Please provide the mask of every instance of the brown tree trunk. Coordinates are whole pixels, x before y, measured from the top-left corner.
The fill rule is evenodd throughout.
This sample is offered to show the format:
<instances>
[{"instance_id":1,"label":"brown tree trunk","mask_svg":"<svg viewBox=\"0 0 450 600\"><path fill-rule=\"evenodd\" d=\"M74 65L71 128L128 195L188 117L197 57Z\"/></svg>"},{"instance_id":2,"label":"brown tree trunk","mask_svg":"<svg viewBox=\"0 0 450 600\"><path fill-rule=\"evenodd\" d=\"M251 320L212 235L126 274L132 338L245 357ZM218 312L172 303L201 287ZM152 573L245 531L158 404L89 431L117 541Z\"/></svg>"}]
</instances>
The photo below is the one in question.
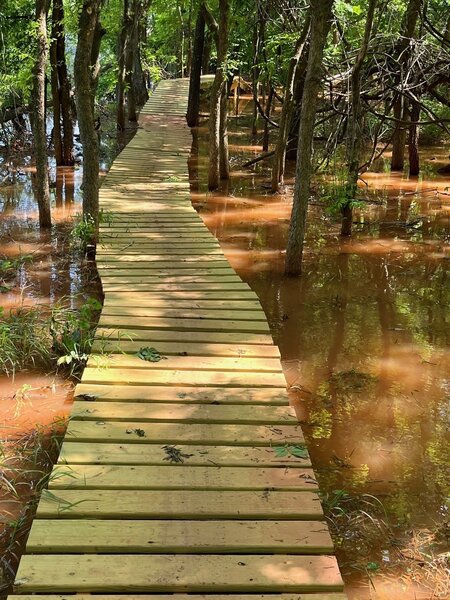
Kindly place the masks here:
<instances>
[{"instance_id":1,"label":"brown tree trunk","mask_svg":"<svg viewBox=\"0 0 450 600\"><path fill-rule=\"evenodd\" d=\"M45 73L48 55L47 30L47 15L49 7L49 0L36 0L36 13L37 32L35 62L33 73L33 103L32 118L33 148L36 166L35 187L39 213L39 223L41 228L47 228L51 226L51 213L48 174L46 129L45 96Z\"/></svg>"},{"instance_id":2,"label":"brown tree trunk","mask_svg":"<svg viewBox=\"0 0 450 600\"><path fill-rule=\"evenodd\" d=\"M211 96L209 126L209 158L208 189L213 190L218 189L221 170L220 168L221 144L220 140L221 127L221 100L224 92L223 90L226 85L226 63L228 44L228 26L230 7L229 0L219 0L219 11L220 15L219 19L218 38L217 66L214 80L211 91Z\"/></svg>"},{"instance_id":3,"label":"brown tree trunk","mask_svg":"<svg viewBox=\"0 0 450 600\"><path fill-rule=\"evenodd\" d=\"M59 166L63 164L63 147L61 121L61 101L59 85L58 70L57 42L59 34L59 10L58 3L54 1L52 8L52 19L51 36L50 55L51 77L51 90L53 109L53 142L56 165Z\"/></svg>"},{"instance_id":4,"label":"brown tree trunk","mask_svg":"<svg viewBox=\"0 0 450 600\"><path fill-rule=\"evenodd\" d=\"M94 109L95 92L98 75L98 68L97 64L102 31L99 21L102 0L84 0L79 19L78 39L74 64L74 73L77 111L81 142L83 147L83 214L85 218L91 220L94 225L95 233L92 242L96 242L98 234L99 204L99 155L98 138L95 126Z\"/></svg>"},{"instance_id":5,"label":"brown tree trunk","mask_svg":"<svg viewBox=\"0 0 450 600\"><path fill-rule=\"evenodd\" d=\"M187 114L187 122L190 128L198 126L199 118L200 101L201 79L202 62L204 50L205 36L205 18L202 4L198 12L195 29L193 49L191 63L189 95Z\"/></svg>"},{"instance_id":6,"label":"brown tree trunk","mask_svg":"<svg viewBox=\"0 0 450 600\"><path fill-rule=\"evenodd\" d=\"M265 108L265 113L266 117L270 118L274 96L274 89L269 81L269 94L268 92ZM263 152L267 152L269 147L269 139L270 135L269 124L268 120L266 119L264 123L264 128L262 148Z\"/></svg>"},{"instance_id":7,"label":"brown tree trunk","mask_svg":"<svg viewBox=\"0 0 450 600\"><path fill-rule=\"evenodd\" d=\"M301 273L301 268L306 222L306 218L310 192L310 182L312 171L312 147L317 101L322 79L322 64L324 48L331 23L333 0L311 0L310 4L311 16L311 36L307 70L304 88L299 131L295 185L292 211L289 230L285 267L285 275L297 275Z\"/></svg>"},{"instance_id":8,"label":"brown tree trunk","mask_svg":"<svg viewBox=\"0 0 450 600\"><path fill-rule=\"evenodd\" d=\"M228 130L227 126L228 112L227 108L228 100L227 82L226 81L222 88L222 93L220 101L220 128L219 133L220 145L219 152L220 152L219 163L220 179L225 180L229 179L229 159L228 136Z\"/></svg>"},{"instance_id":9,"label":"brown tree trunk","mask_svg":"<svg viewBox=\"0 0 450 600\"><path fill-rule=\"evenodd\" d=\"M128 37L127 33L129 25L128 18L128 0L123 0L122 20L121 27L118 39L117 55L118 65L118 74L116 91L117 99L117 114L116 121L118 130L122 132L125 128L125 79L126 75L125 62L125 55L127 48Z\"/></svg>"},{"instance_id":10,"label":"brown tree trunk","mask_svg":"<svg viewBox=\"0 0 450 600\"><path fill-rule=\"evenodd\" d=\"M278 136L272 167L271 189L275 193L279 191L279 187L283 182L286 150L289 130L294 110L294 88L295 78L301 56L304 51L309 30L310 22L308 17L296 45L294 54L289 64L282 109L280 120Z\"/></svg>"},{"instance_id":11,"label":"brown tree trunk","mask_svg":"<svg viewBox=\"0 0 450 600\"><path fill-rule=\"evenodd\" d=\"M418 146L419 134L419 126L417 123L420 119L420 115L421 109L419 101L413 101L411 107L411 124L409 130L408 150L409 158L409 176L418 176L420 172L419 145Z\"/></svg>"},{"instance_id":12,"label":"brown tree trunk","mask_svg":"<svg viewBox=\"0 0 450 600\"><path fill-rule=\"evenodd\" d=\"M74 165L74 150L73 117L70 82L67 68L65 42L64 15L64 11L63 0L53 0L55 18L56 20L56 55L59 89L60 113L62 120L62 165L69 166Z\"/></svg>"},{"instance_id":13,"label":"brown tree trunk","mask_svg":"<svg viewBox=\"0 0 450 600\"><path fill-rule=\"evenodd\" d=\"M347 201L342 208L342 215L341 236L350 236L352 231L353 215L353 204L357 191L357 186L359 175L359 167L361 162L363 145L362 141L363 135L363 115L361 105L361 85L363 66L368 50L373 24L376 5L378 0L369 0L368 10L366 20L365 29L362 42L352 70L350 81L351 89L351 109L349 119L347 138L347 171L346 194Z\"/></svg>"},{"instance_id":14,"label":"brown tree trunk","mask_svg":"<svg viewBox=\"0 0 450 600\"><path fill-rule=\"evenodd\" d=\"M128 120L131 122L137 122L137 110L136 91L133 82L134 50L133 38L135 37L136 17L136 12L137 4L136 0L131 0L128 19L128 29L127 33L129 38L125 50L125 79L127 91Z\"/></svg>"},{"instance_id":15,"label":"brown tree trunk","mask_svg":"<svg viewBox=\"0 0 450 600\"><path fill-rule=\"evenodd\" d=\"M407 119L407 109L406 100L401 91L400 91L394 105L394 117L396 120L392 143L391 171L402 171L404 167L404 159L407 135L407 126L405 122ZM399 62L399 71L396 78L397 87L401 87L402 72L407 72L411 53L409 48L411 40L414 36L415 30L421 7L421 0L410 0L407 7L398 50Z\"/></svg>"},{"instance_id":16,"label":"brown tree trunk","mask_svg":"<svg viewBox=\"0 0 450 600\"><path fill-rule=\"evenodd\" d=\"M210 32L206 32L205 35L204 49L203 53L202 66L202 74L209 74L210 70L210 62L212 46L212 36Z\"/></svg>"},{"instance_id":17,"label":"brown tree trunk","mask_svg":"<svg viewBox=\"0 0 450 600\"><path fill-rule=\"evenodd\" d=\"M133 63L132 80L136 104L140 107L144 105L148 98L148 93L144 74L142 66L141 51L142 38L145 37L145 20L150 4L150 0L134 0L135 4L135 22L131 42L133 49Z\"/></svg>"}]
</instances>

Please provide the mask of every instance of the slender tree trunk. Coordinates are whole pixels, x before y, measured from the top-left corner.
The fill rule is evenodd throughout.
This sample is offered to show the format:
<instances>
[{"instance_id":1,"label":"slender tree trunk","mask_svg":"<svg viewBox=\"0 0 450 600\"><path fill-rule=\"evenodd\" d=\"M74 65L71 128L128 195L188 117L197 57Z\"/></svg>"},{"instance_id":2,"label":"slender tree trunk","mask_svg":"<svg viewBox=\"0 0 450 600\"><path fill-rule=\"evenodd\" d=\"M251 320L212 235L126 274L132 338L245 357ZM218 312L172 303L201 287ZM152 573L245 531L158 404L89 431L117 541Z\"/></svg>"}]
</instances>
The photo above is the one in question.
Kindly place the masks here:
<instances>
[{"instance_id":1,"label":"slender tree trunk","mask_svg":"<svg viewBox=\"0 0 450 600\"><path fill-rule=\"evenodd\" d=\"M309 52L309 43L307 39L305 48L300 57L299 63L295 74L293 100L293 111L288 136L285 155L285 160L296 160L297 155L298 137L302 102Z\"/></svg>"},{"instance_id":2,"label":"slender tree trunk","mask_svg":"<svg viewBox=\"0 0 450 600\"><path fill-rule=\"evenodd\" d=\"M147 88L144 74L142 66L141 53L141 49L142 39L145 35L144 31L146 26L145 20L150 4L150 0L133 0L135 3L135 22L131 42L133 49L133 62L132 81L134 88L134 92L136 103L139 107L144 105L148 98Z\"/></svg>"},{"instance_id":3,"label":"slender tree trunk","mask_svg":"<svg viewBox=\"0 0 450 600\"><path fill-rule=\"evenodd\" d=\"M208 185L210 190L218 189L221 170L220 168L221 144L220 139L221 127L221 99L224 92L223 89L226 85L226 63L228 44L228 26L230 7L229 0L219 0L219 9L220 15L219 19L217 65L216 72L211 92L211 97L209 127L209 162Z\"/></svg>"},{"instance_id":4,"label":"slender tree trunk","mask_svg":"<svg viewBox=\"0 0 450 600\"><path fill-rule=\"evenodd\" d=\"M307 36L309 31L310 21L309 16L305 23L302 31L297 41L294 54L289 63L288 71L282 110L280 120L278 136L272 167L271 189L274 193L279 192L279 187L283 182L285 166L285 160L289 129L294 111L294 85L300 58L305 49Z\"/></svg>"},{"instance_id":5,"label":"slender tree trunk","mask_svg":"<svg viewBox=\"0 0 450 600\"><path fill-rule=\"evenodd\" d=\"M219 163L220 179L225 180L229 179L229 159L228 136L228 130L227 126L228 112L227 108L228 100L227 82L225 82L222 88L222 93L220 101L220 125L219 136L220 144L219 153L220 151Z\"/></svg>"},{"instance_id":6,"label":"slender tree trunk","mask_svg":"<svg viewBox=\"0 0 450 600\"><path fill-rule=\"evenodd\" d=\"M285 268L286 275L297 275L301 273L301 267L307 210L310 192L310 182L312 171L312 147L317 101L322 79L322 64L324 48L331 24L331 20L333 0L311 0L310 4L311 16L311 37L300 122L297 158L296 175L293 204L288 239Z\"/></svg>"},{"instance_id":7,"label":"slender tree trunk","mask_svg":"<svg viewBox=\"0 0 450 600\"><path fill-rule=\"evenodd\" d=\"M369 0L368 10L366 20L365 29L362 42L352 70L350 83L351 87L351 104L347 137L347 171L346 194L347 201L342 208L342 215L341 236L350 236L352 231L353 215L353 202L356 196L359 173L359 167L362 159L363 139L363 115L361 105L361 82L364 62L367 54L372 30L376 5L378 0Z\"/></svg>"},{"instance_id":8,"label":"slender tree trunk","mask_svg":"<svg viewBox=\"0 0 450 600\"><path fill-rule=\"evenodd\" d=\"M419 134L419 126L417 123L420 119L420 114L421 110L420 103L416 101L413 101L411 107L411 124L409 130L408 150L409 156L409 176L418 176L420 172L419 145L418 146Z\"/></svg>"},{"instance_id":9,"label":"slender tree trunk","mask_svg":"<svg viewBox=\"0 0 450 600\"><path fill-rule=\"evenodd\" d=\"M137 122L137 110L136 91L133 82L134 50L134 45L132 41L135 35L134 31L136 26L136 0L130 0L127 22L127 34L128 38L126 44L124 53L125 61L125 80L127 91L128 120L131 122Z\"/></svg>"},{"instance_id":10,"label":"slender tree trunk","mask_svg":"<svg viewBox=\"0 0 450 600\"><path fill-rule=\"evenodd\" d=\"M265 108L265 113L266 117L270 118L274 96L274 88L269 81L269 94L268 92ZM263 152L267 152L269 147L269 139L270 135L269 124L268 120L265 120L264 124L264 128L263 141L262 148Z\"/></svg>"},{"instance_id":11,"label":"slender tree trunk","mask_svg":"<svg viewBox=\"0 0 450 600\"><path fill-rule=\"evenodd\" d=\"M69 166L74 165L74 151L73 116L71 94L71 87L67 67L65 43L64 12L63 0L53 0L56 23L56 58L59 88L60 112L62 120L62 165Z\"/></svg>"},{"instance_id":12,"label":"slender tree trunk","mask_svg":"<svg viewBox=\"0 0 450 600\"><path fill-rule=\"evenodd\" d=\"M116 93L117 97L117 127L119 131L123 131L125 128L125 79L126 75L125 62L125 56L128 38L127 31L129 26L128 17L129 6L128 0L123 0L123 7L121 29L119 34L117 54L118 64L118 73Z\"/></svg>"},{"instance_id":13,"label":"slender tree trunk","mask_svg":"<svg viewBox=\"0 0 450 600\"><path fill-rule=\"evenodd\" d=\"M199 118L200 101L201 79L202 62L204 49L205 37L205 18L203 10L203 6L199 6L195 29L193 49L191 64L190 78L189 95L187 114L187 122L190 128L198 126Z\"/></svg>"},{"instance_id":14,"label":"slender tree trunk","mask_svg":"<svg viewBox=\"0 0 450 600\"><path fill-rule=\"evenodd\" d=\"M210 32L206 32L205 35L204 49L203 53L202 66L202 74L209 74L210 70L210 61L212 45L212 35Z\"/></svg>"},{"instance_id":15,"label":"slender tree trunk","mask_svg":"<svg viewBox=\"0 0 450 600\"><path fill-rule=\"evenodd\" d=\"M393 114L395 119L404 123L396 122L392 141L391 171L403 171L404 167L405 153L407 134L407 128L404 122L406 119L406 109L405 107L406 99L401 96L400 95L394 104Z\"/></svg>"},{"instance_id":16,"label":"slender tree trunk","mask_svg":"<svg viewBox=\"0 0 450 600\"><path fill-rule=\"evenodd\" d=\"M57 43L59 32L59 10L58 3L54 1L52 8L52 21L51 36L50 55L51 77L51 90L53 109L53 142L56 165L59 166L63 164L63 147L61 121L61 101L59 85L58 68Z\"/></svg>"},{"instance_id":17,"label":"slender tree trunk","mask_svg":"<svg viewBox=\"0 0 450 600\"><path fill-rule=\"evenodd\" d=\"M79 24L78 39L74 64L74 73L77 111L81 142L83 147L83 214L85 218L91 220L94 225L95 230L93 242L96 242L98 234L99 202L99 155L98 138L95 126L94 109L95 93L98 76L98 57L102 31L99 21L102 0L84 0L80 15Z\"/></svg>"},{"instance_id":18,"label":"slender tree trunk","mask_svg":"<svg viewBox=\"0 0 450 600\"><path fill-rule=\"evenodd\" d=\"M49 0L36 0L36 21L37 25L36 34L36 57L33 72L33 104L32 119L33 147L36 165L35 187L39 213L39 223L41 228L47 228L51 226L51 215L48 173L47 153L46 120L45 106L46 102L45 93L45 73L48 55L47 28L47 15L49 7Z\"/></svg>"},{"instance_id":19,"label":"slender tree trunk","mask_svg":"<svg viewBox=\"0 0 450 600\"><path fill-rule=\"evenodd\" d=\"M403 122L407 120L408 113L406 99L400 91L394 105L394 116L397 121L394 126L395 128L392 141L391 171L402 171L404 167L404 159L407 135L407 125ZM397 87L401 87L402 72L407 72L411 54L409 47L415 32L417 22L420 12L422 0L409 0L406 11L404 23L398 48L399 64L399 71L396 78Z\"/></svg>"}]
</instances>

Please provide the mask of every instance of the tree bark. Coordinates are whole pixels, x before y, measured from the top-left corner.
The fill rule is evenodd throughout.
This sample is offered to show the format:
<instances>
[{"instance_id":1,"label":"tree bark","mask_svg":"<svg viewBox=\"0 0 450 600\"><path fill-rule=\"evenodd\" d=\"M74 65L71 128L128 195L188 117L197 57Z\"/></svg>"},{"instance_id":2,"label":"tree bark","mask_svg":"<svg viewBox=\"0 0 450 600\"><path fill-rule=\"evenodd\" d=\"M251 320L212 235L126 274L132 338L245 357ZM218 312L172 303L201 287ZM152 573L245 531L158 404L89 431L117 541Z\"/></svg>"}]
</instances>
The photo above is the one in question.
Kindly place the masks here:
<instances>
[{"instance_id":1,"label":"tree bark","mask_svg":"<svg viewBox=\"0 0 450 600\"><path fill-rule=\"evenodd\" d=\"M228 115L228 94L227 83L226 80L222 88L222 94L220 100L220 126L219 137L220 141L219 148L219 163L220 179L225 180L229 179L229 158L228 135L227 121Z\"/></svg>"},{"instance_id":2,"label":"tree bark","mask_svg":"<svg viewBox=\"0 0 450 600\"><path fill-rule=\"evenodd\" d=\"M98 235L99 203L99 155L98 138L95 126L94 109L95 92L98 76L98 57L102 32L99 20L102 0L84 0L79 21L78 39L74 64L74 73L77 111L81 142L83 147L83 215L93 223L95 232L92 242L96 242Z\"/></svg>"},{"instance_id":3,"label":"tree bark","mask_svg":"<svg viewBox=\"0 0 450 600\"><path fill-rule=\"evenodd\" d=\"M49 0L36 0L36 14L37 31L35 63L33 71L33 101L32 120L33 146L36 165L35 188L39 213L39 223L41 228L47 228L51 226L51 215L48 173L45 103L46 99L45 92L45 73L48 56L47 27L47 17L49 6Z\"/></svg>"},{"instance_id":4,"label":"tree bark","mask_svg":"<svg viewBox=\"0 0 450 600\"><path fill-rule=\"evenodd\" d=\"M267 118L264 123L264 128L262 148L263 152L267 152L269 147L269 141L270 135L269 124L268 120L270 118L274 96L274 89L270 81L268 83L269 87L269 91L267 97L265 108L265 114Z\"/></svg>"},{"instance_id":5,"label":"tree bark","mask_svg":"<svg viewBox=\"0 0 450 600\"><path fill-rule=\"evenodd\" d=\"M307 70L306 74L303 97L299 130L295 187L288 239L285 267L285 275L297 275L301 273L301 268L306 221L307 210L310 192L310 182L312 171L312 147L317 101L322 79L322 65L324 49L331 22L333 0L311 0L310 4L311 16L311 36Z\"/></svg>"},{"instance_id":6,"label":"tree bark","mask_svg":"<svg viewBox=\"0 0 450 600\"><path fill-rule=\"evenodd\" d=\"M418 176L420 172L419 145L418 146L419 134L419 126L417 123L420 119L420 115L421 109L419 101L413 101L411 105L411 124L409 130L408 150L409 158L409 176Z\"/></svg>"},{"instance_id":7,"label":"tree bark","mask_svg":"<svg viewBox=\"0 0 450 600\"><path fill-rule=\"evenodd\" d=\"M128 32L129 39L125 49L125 79L127 90L128 120L131 122L137 122L137 108L136 91L133 82L133 76L134 56L135 48L133 42L135 35L136 22L137 14L136 15L137 4L136 0L131 0L129 9L128 22Z\"/></svg>"},{"instance_id":8,"label":"tree bark","mask_svg":"<svg viewBox=\"0 0 450 600\"><path fill-rule=\"evenodd\" d=\"M407 135L407 127L398 121L403 121L407 120L408 114L408 110L406 99L400 90L394 103L394 116L397 120L395 124L395 128L392 141L391 171L403 171L404 165L404 159ZM411 53L408 49L414 34L421 7L421 0L409 0L406 11L404 23L398 48L399 71L396 78L397 87L401 87L402 81L402 73L407 71Z\"/></svg>"},{"instance_id":9,"label":"tree bark","mask_svg":"<svg viewBox=\"0 0 450 600\"><path fill-rule=\"evenodd\" d=\"M58 70L57 41L59 34L59 11L58 2L54 0L52 8L52 19L51 36L50 55L51 77L51 90L53 109L53 142L56 165L59 166L63 164L63 147L61 121L61 101L59 85Z\"/></svg>"},{"instance_id":10,"label":"tree bark","mask_svg":"<svg viewBox=\"0 0 450 600\"><path fill-rule=\"evenodd\" d=\"M221 109L221 100L224 92L223 90L226 85L226 63L228 44L228 26L230 7L229 0L219 0L219 7L218 47L217 58L217 66L214 80L211 91L211 96L209 126L209 160L208 189L213 190L218 189L221 171L220 165L221 147L220 136L223 123L221 126L221 116L223 113Z\"/></svg>"},{"instance_id":11,"label":"tree bark","mask_svg":"<svg viewBox=\"0 0 450 600\"><path fill-rule=\"evenodd\" d=\"M198 126L199 118L200 101L201 79L202 62L204 50L205 36L205 19L202 4L198 12L195 29L193 49L191 63L189 95L187 114L187 122L189 127L194 127Z\"/></svg>"},{"instance_id":12,"label":"tree bark","mask_svg":"<svg viewBox=\"0 0 450 600\"><path fill-rule=\"evenodd\" d=\"M363 115L361 105L361 86L363 67L368 50L373 24L375 11L377 0L369 0L368 10L366 20L365 29L362 42L353 66L350 80L351 90L351 104L348 127L347 140L347 164L346 201L342 208L342 215L341 236L350 236L352 231L353 215L353 204L357 191L357 186L359 175L359 167L361 162L363 145L362 141L363 135Z\"/></svg>"},{"instance_id":13,"label":"tree bark","mask_svg":"<svg viewBox=\"0 0 450 600\"><path fill-rule=\"evenodd\" d=\"M133 61L132 80L136 104L140 107L144 105L148 98L148 94L145 77L142 66L141 51L142 40L145 36L145 18L151 3L150 0L134 0L135 4L135 24L131 41L133 49Z\"/></svg>"},{"instance_id":14,"label":"tree bark","mask_svg":"<svg viewBox=\"0 0 450 600\"><path fill-rule=\"evenodd\" d=\"M279 191L279 187L283 182L284 175L286 150L289 130L294 110L294 88L295 78L301 55L304 52L310 25L310 20L308 16L301 33L296 43L294 55L291 59L289 64L284 96L278 136L272 168L271 189L275 193Z\"/></svg>"},{"instance_id":15,"label":"tree bark","mask_svg":"<svg viewBox=\"0 0 450 600\"><path fill-rule=\"evenodd\" d=\"M73 137L73 117L71 95L71 87L68 72L66 59L64 19L64 11L63 0L53 0L54 23L56 39L56 57L57 73L59 89L60 115L62 122L62 158L61 165L70 166L74 164Z\"/></svg>"},{"instance_id":16,"label":"tree bark","mask_svg":"<svg viewBox=\"0 0 450 600\"><path fill-rule=\"evenodd\" d=\"M118 75L116 91L117 99L117 114L116 121L118 130L122 132L125 128L125 79L126 75L125 62L125 56L128 39L127 31L129 26L128 17L129 4L128 0L123 0L122 20L121 27L118 39L117 55L118 63Z\"/></svg>"}]
</instances>

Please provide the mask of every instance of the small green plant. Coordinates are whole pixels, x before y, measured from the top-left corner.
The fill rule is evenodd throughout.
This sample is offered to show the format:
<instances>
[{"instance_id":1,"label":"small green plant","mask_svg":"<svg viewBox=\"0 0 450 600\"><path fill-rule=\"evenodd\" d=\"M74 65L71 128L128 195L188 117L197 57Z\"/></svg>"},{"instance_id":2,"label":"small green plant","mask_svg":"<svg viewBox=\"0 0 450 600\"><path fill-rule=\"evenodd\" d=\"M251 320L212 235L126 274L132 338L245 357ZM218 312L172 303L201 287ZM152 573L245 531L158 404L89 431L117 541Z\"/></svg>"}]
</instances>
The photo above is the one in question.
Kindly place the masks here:
<instances>
[{"instance_id":1,"label":"small green plant","mask_svg":"<svg viewBox=\"0 0 450 600\"><path fill-rule=\"evenodd\" d=\"M22 266L33 261L33 255L29 254L21 255L16 258L9 258L5 257L0 260L0 282L4 282L16 276L17 273Z\"/></svg>"},{"instance_id":2,"label":"small green plant","mask_svg":"<svg viewBox=\"0 0 450 600\"><path fill-rule=\"evenodd\" d=\"M95 222L92 216L88 215L87 216L77 215L75 224L70 235L72 249L81 252L85 252L88 245L92 241L95 236Z\"/></svg>"},{"instance_id":3,"label":"small green plant","mask_svg":"<svg viewBox=\"0 0 450 600\"><path fill-rule=\"evenodd\" d=\"M6 314L0 306L0 372L13 377L17 371L36 368L51 369L60 366L69 366L71 374L77 374L87 359L89 350L93 340L95 318L102 305L95 299L88 299L79 309L70 309L64 300L50 310L46 307L22 307Z\"/></svg>"},{"instance_id":4,"label":"small green plant","mask_svg":"<svg viewBox=\"0 0 450 600\"><path fill-rule=\"evenodd\" d=\"M72 373L76 373L86 362L93 339L93 330L94 318L96 314L101 308L100 302L94 298L90 298L77 310L69 310L63 307L56 307L53 309L50 323L50 333L53 341L52 350L58 356L57 361L58 366L69 366Z\"/></svg>"}]
</instances>

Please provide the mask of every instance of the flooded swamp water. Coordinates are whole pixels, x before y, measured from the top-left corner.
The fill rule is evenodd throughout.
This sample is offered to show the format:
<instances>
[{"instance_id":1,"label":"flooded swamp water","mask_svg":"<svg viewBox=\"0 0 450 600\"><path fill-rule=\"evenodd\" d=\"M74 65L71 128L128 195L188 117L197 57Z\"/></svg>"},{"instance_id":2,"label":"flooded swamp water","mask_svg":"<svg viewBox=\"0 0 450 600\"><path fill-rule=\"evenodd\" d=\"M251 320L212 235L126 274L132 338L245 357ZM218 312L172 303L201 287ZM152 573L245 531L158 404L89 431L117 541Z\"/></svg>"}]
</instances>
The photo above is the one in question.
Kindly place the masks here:
<instances>
[{"instance_id":1,"label":"flooded swamp water","mask_svg":"<svg viewBox=\"0 0 450 600\"><path fill-rule=\"evenodd\" d=\"M445 147L423 149L426 177L412 178L387 172L388 155L378 162L376 172L365 173L361 192L366 201L364 207L356 211L353 238L341 239L339 219L328 214L318 192L309 210L303 274L298 279L283 276L284 258L292 200L293 166L288 166L285 195L270 195L270 172L266 161L244 170L239 166L261 153L261 136L251 137L248 117L230 118L231 177L216 194L207 192L207 123L194 130L194 152L190 162L192 201L209 229L216 236L233 267L259 296L278 346L291 397L303 429L323 495L323 503L330 524L349 598L360 600L371 598L380 600L450 598L448 552L449 438L450 352L448 342L449 291L447 271L450 229L450 207L449 180L435 171L448 163Z\"/></svg>"},{"instance_id":2,"label":"flooded swamp water","mask_svg":"<svg viewBox=\"0 0 450 600\"><path fill-rule=\"evenodd\" d=\"M86 261L80 252L74 249L72 232L81 210L82 169L78 163L75 167L56 167L51 163L50 176L53 227L49 232L40 232L38 224L38 215L33 186L34 169L30 160L30 146L25 138L19 150L10 154L0 147L0 306L3 310L3 316L23 314L29 310L39 310L44 316L57 306L63 320L66 311L79 307L89 298L101 299L101 289L94 263ZM74 378L40 368L0 374L0 446L1 452L0 523L0 597L8 591L22 550L36 502L36 490L40 488L57 458L59 446L73 399ZM118 138L114 123L104 123L101 147L102 160L101 169L104 173L120 149L134 134L134 129L126 132L122 138ZM76 154L80 157L81 149L77 143ZM51 124L49 120L48 131L50 135Z\"/></svg>"}]
</instances>

